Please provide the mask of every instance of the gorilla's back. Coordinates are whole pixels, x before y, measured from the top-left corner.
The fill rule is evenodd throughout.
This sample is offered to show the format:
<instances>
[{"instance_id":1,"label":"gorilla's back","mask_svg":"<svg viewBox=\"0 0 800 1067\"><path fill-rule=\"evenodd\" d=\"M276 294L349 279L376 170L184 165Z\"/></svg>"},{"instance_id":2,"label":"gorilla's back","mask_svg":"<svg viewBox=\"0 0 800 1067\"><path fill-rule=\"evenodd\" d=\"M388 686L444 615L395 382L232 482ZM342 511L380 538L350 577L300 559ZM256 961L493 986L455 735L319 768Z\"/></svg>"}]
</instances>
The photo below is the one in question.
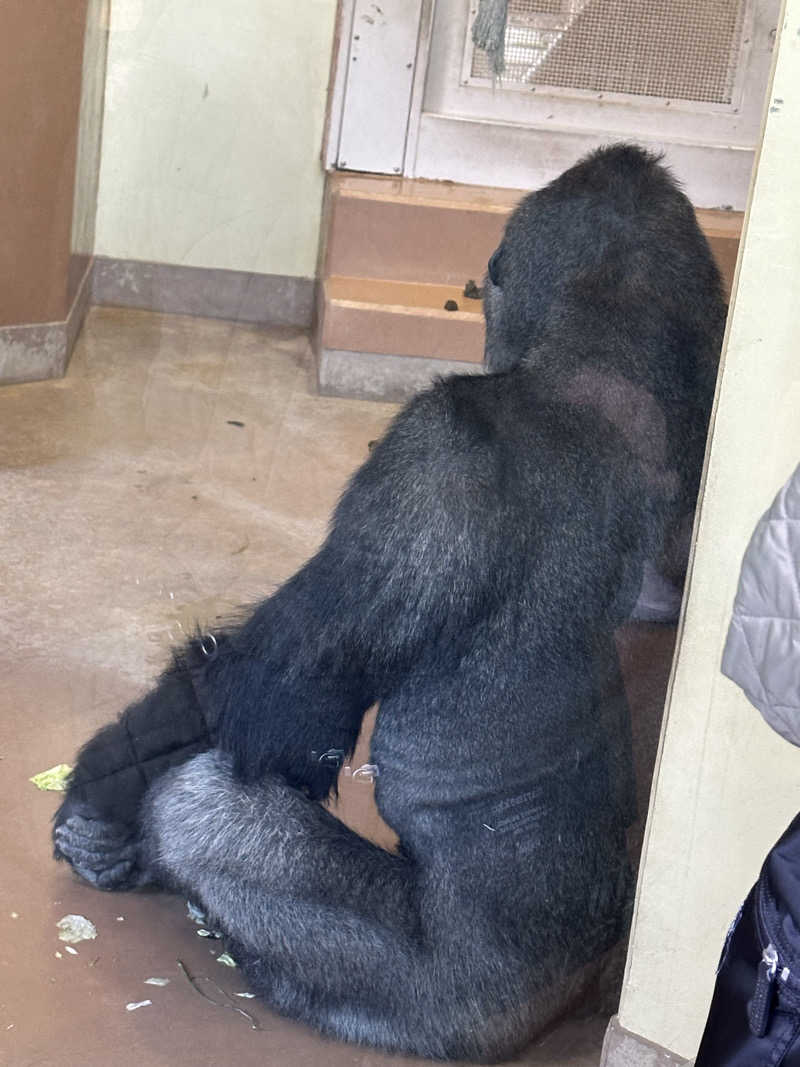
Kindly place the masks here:
<instances>
[{"instance_id":1,"label":"gorilla's back","mask_svg":"<svg viewBox=\"0 0 800 1067\"><path fill-rule=\"evenodd\" d=\"M413 665L383 693L371 754L379 768L378 799L383 815L409 847L418 833L441 842L440 822L491 824L491 808L513 795L536 794L546 811L553 808L553 790L581 798L581 806L603 822L612 807L603 725L596 712L597 688L592 666L599 646L630 613L639 591L643 561L658 552L667 522L666 507L647 486L647 475L622 432L596 412L547 393L534 369L521 368L488 378L454 377L439 383L421 402L418 410L430 428L435 406L437 431L427 439L440 467L469 468L473 476L459 485L465 514L479 515L487 558L484 586L469 619L450 629L443 626ZM565 800L563 806L567 824L576 817Z\"/></svg>"}]
</instances>

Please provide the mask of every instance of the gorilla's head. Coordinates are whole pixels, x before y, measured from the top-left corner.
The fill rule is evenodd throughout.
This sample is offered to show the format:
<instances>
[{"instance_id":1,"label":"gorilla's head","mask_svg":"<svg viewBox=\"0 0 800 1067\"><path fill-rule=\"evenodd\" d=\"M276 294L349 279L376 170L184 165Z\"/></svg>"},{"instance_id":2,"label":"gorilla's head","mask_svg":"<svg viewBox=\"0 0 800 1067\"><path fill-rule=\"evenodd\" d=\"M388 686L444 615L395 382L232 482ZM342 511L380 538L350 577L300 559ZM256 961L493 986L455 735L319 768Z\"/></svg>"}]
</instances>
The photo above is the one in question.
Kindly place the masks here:
<instances>
[{"instance_id":1,"label":"gorilla's head","mask_svg":"<svg viewBox=\"0 0 800 1067\"><path fill-rule=\"evenodd\" d=\"M484 305L486 328L484 364L488 372L508 371L523 362L546 370L547 359L559 361L552 373L565 374L602 348L632 364L624 370L649 381L666 352L690 349L708 333L709 306L722 306L719 275L690 203L658 157L633 144L616 144L591 153L546 186L522 199L510 217L501 243L490 259L485 280Z\"/></svg>"}]
</instances>

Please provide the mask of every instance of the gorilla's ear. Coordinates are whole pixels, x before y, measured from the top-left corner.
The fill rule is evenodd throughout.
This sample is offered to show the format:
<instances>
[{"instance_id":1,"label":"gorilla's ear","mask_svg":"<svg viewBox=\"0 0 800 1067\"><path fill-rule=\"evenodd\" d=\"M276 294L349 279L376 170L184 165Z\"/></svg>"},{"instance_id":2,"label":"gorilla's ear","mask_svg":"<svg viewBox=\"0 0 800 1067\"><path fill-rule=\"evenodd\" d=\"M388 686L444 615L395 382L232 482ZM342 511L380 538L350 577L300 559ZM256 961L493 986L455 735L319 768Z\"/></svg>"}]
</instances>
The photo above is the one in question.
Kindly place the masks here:
<instances>
[{"instance_id":1,"label":"gorilla's ear","mask_svg":"<svg viewBox=\"0 0 800 1067\"><path fill-rule=\"evenodd\" d=\"M501 271L504 248L502 243L490 257L487 270L488 276L493 285L501 287Z\"/></svg>"}]
</instances>

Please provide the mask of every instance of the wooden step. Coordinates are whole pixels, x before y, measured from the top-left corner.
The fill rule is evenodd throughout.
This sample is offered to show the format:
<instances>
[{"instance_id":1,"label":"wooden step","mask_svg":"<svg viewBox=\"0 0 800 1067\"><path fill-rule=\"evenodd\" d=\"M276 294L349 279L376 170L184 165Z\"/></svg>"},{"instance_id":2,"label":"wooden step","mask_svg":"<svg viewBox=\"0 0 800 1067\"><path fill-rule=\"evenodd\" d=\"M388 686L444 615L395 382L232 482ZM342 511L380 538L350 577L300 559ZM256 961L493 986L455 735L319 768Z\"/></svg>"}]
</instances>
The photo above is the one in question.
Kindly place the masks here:
<instances>
[{"instance_id":1,"label":"wooden step","mask_svg":"<svg viewBox=\"0 0 800 1067\"><path fill-rule=\"evenodd\" d=\"M484 324L481 300L463 297L463 287L336 275L322 282L320 343L317 347L319 389L323 394L354 396L385 400L404 400L441 374L481 371L484 345ZM444 305L453 300L459 310L447 311Z\"/></svg>"},{"instance_id":2,"label":"wooden step","mask_svg":"<svg viewBox=\"0 0 800 1067\"><path fill-rule=\"evenodd\" d=\"M325 320L324 341L329 348L480 363L483 357L484 327L481 300L464 298L462 290L456 286L414 283L365 278L335 276L324 280ZM459 306L457 311L447 311L444 306L451 300Z\"/></svg>"},{"instance_id":3,"label":"wooden step","mask_svg":"<svg viewBox=\"0 0 800 1067\"><path fill-rule=\"evenodd\" d=\"M507 190L484 190L444 183L334 175L332 180L325 274L462 286L472 277L479 285L490 255L500 242L507 218L521 194Z\"/></svg>"},{"instance_id":4,"label":"wooden step","mask_svg":"<svg viewBox=\"0 0 800 1067\"><path fill-rule=\"evenodd\" d=\"M708 241L723 279L726 300L730 296L736 264L744 216L743 212L726 211L707 209L695 209L697 220Z\"/></svg>"},{"instance_id":5,"label":"wooden step","mask_svg":"<svg viewBox=\"0 0 800 1067\"><path fill-rule=\"evenodd\" d=\"M460 286L471 278L480 284L488 259L501 240L507 218L526 191L456 185L452 183L358 175L334 174L329 178L326 251L323 272L326 277L334 275ZM743 213L701 209L697 211L698 222L709 240L729 292L735 266Z\"/></svg>"}]
</instances>

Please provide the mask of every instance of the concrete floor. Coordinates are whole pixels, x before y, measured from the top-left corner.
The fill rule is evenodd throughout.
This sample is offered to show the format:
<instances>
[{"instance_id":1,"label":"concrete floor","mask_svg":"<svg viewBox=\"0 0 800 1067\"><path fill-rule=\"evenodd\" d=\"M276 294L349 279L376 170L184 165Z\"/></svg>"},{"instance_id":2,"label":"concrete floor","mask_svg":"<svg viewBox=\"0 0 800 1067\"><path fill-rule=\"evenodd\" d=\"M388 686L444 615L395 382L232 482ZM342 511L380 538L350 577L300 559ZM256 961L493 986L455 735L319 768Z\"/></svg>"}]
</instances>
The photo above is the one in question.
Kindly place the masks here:
<instances>
[{"instance_id":1,"label":"concrete floor","mask_svg":"<svg viewBox=\"0 0 800 1067\"><path fill-rule=\"evenodd\" d=\"M176 960L229 992L244 991L238 973L217 963L218 946L199 937L180 900L155 894L98 894L50 859L49 824L59 795L36 791L28 776L72 757L78 745L148 685L183 632L268 593L311 554L324 536L329 512L348 477L395 412L391 405L315 397L308 387L308 338L293 330L264 331L223 322L111 309L91 311L65 380L0 389L0 637L3 651L0 678L0 783L3 799L0 895L0 1064L27 1067L193 1064L378 1066L416 1062L326 1041L302 1027L280 1019L254 1000L237 1000L261 1026L203 999L181 974ZM607 1019L590 1016L567 1021L529 1050L520 1064L596 1067ZM637 657L628 648L626 678L641 661L636 700L652 709L641 740L650 768L671 645L669 630L644 634L651 647ZM389 838L374 809L368 781L344 782L341 809L345 820L381 842ZM85 915L97 925L98 936L69 955L57 937L55 922L68 912ZM165 988L143 984L151 976L171 979ZM129 1013L124 1006L148 998L153 1003ZM217 1000L216 985L203 983Z\"/></svg>"}]
</instances>

